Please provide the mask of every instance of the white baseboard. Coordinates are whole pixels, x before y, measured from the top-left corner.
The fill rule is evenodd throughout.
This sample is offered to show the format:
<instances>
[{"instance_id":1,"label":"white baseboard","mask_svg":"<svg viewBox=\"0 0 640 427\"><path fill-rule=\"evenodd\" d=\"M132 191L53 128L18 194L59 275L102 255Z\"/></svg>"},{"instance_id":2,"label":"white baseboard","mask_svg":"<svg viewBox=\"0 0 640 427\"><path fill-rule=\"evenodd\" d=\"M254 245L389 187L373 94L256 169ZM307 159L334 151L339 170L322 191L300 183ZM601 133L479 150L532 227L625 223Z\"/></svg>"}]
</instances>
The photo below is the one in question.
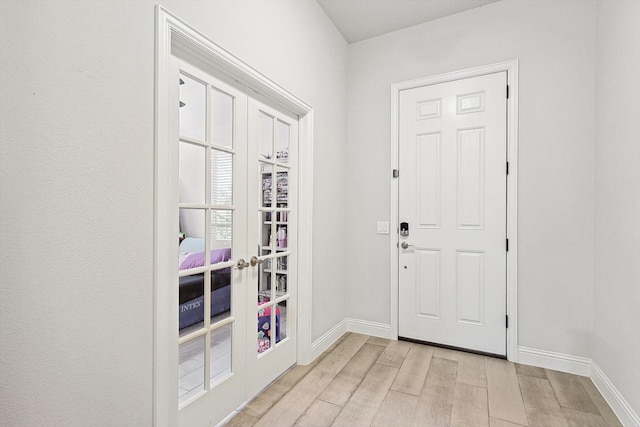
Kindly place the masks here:
<instances>
[{"instance_id":1,"label":"white baseboard","mask_svg":"<svg viewBox=\"0 0 640 427\"><path fill-rule=\"evenodd\" d=\"M518 362L521 363L560 371L578 375L591 377L594 383L621 422L626 427L640 427L640 418L601 369L591 359L543 350L519 346L518 349Z\"/></svg>"},{"instance_id":2,"label":"white baseboard","mask_svg":"<svg viewBox=\"0 0 640 427\"><path fill-rule=\"evenodd\" d=\"M340 322L312 343L311 350L311 361L315 360L319 356L325 351L336 341L345 333L348 331L347 326L346 319Z\"/></svg>"},{"instance_id":3,"label":"white baseboard","mask_svg":"<svg viewBox=\"0 0 640 427\"><path fill-rule=\"evenodd\" d=\"M592 362L592 380L609 405L617 416L622 424L626 427L640 427L640 417L635 412L613 384L595 362Z\"/></svg>"},{"instance_id":4,"label":"white baseboard","mask_svg":"<svg viewBox=\"0 0 640 427\"><path fill-rule=\"evenodd\" d=\"M517 362L525 364L565 372L577 375L590 377L592 373L592 359L586 358L543 350L520 346L518 346L518 353Z\"/></svg>"},{"instance_id":5,"label":"white baseboard","mask_svg":"<svg viewBox=\"0 0 640 427\"><path fill-rule=\"evenodd\" d=\"M319 356L325 351L346 332L351 332L385 338L390 338L390 325L386 324L350 318L346 318L340 322L312 343L311 350L311 361Z\"/></svg>"},{"instance_id":6,"label":"white baseboard","mask_svg":"<svg viewBox=\"0 0 640 427\"><path fill-rule=\"evenodd\" d=\"M347 327L347 331L362 334L379 337L383 338L390 339L390 334L391 328L389 324L385 324L381 323L362 320L358 319L349 318L345 319Z\"/></svg>"}]
</instances>

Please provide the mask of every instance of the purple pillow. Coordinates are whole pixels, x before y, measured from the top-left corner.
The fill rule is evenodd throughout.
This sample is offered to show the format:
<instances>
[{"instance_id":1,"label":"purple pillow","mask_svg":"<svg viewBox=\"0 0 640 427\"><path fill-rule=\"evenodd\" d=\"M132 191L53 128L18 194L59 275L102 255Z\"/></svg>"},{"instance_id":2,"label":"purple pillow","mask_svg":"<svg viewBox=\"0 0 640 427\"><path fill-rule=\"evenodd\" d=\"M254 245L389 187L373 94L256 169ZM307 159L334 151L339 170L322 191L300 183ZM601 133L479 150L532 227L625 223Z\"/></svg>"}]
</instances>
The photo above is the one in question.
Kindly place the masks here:
<instances>
[{"instance_id":1,"label":"purple pillow","mask_svg":"<svg viewBox=\"0 0 640 427\"><path fill-rule=\"evenodd\" d=\"M182 270L200 267L204 266L205 258L205 252L199 252L190 254L183 260L179 267L179 270ZM215 264L220 262L229 261L231 258L231 248L212 249L210 254L211 264Z\"/></svg>"}]
</instances>

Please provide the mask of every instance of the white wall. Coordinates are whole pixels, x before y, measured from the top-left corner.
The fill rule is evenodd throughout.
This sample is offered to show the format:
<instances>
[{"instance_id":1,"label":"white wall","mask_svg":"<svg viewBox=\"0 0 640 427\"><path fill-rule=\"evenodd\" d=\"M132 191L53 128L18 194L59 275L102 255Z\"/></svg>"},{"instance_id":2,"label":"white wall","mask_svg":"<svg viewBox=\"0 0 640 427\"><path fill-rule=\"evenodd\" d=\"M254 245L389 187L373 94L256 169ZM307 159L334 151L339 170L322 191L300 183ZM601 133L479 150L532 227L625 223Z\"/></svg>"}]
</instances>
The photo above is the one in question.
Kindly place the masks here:
<instances>
[{"instance_id":1,"label":"white wall","mask_svg":"<svg viewBox=\"0 0 640 427\"><path fill-rule=\"evenodd\" d=\"M153 308L154 9L155 1L46 1L0 0L0 279L0 360L0 415L3 425L150 425L152 412ZM345 258L346 74L346 43L315 1L166 1L160 2L201 32L315 107L314 201L317 212L314 221L314 339L344 318Z\"/></svg>"},{"instance_id":2,"label":"white wall","mask_svg":"<svg viewBox=\"0 0 640 427\"><path fill-rule=\"evenodd\" d=\"M640 182L638 164L640 157L640 79L640 1L598 1L597 6L595 166L595 268L593 358L636 412L640 414L640 299L640 264L637 257L640 252Z\"/></svg>"},{"instance_id":3,"label":"white wall","mask_svg":"<svg viewBox=\"0 0 640 427\"><path fill-rule=\"evenodd\" d=\"M593 151L595 3L591 1L507 0L354 44L349 46L348 201L348 255L349 259L347 309L348 317L383 323L390 323L389 300L390 255L388 236L375 235L376 220L388 220L390 213L390 85L395 82L515 59L520 59L520 115L518 211L518 237L519 345L590 358L593 299Z\"/></svg>"}]
</instances>

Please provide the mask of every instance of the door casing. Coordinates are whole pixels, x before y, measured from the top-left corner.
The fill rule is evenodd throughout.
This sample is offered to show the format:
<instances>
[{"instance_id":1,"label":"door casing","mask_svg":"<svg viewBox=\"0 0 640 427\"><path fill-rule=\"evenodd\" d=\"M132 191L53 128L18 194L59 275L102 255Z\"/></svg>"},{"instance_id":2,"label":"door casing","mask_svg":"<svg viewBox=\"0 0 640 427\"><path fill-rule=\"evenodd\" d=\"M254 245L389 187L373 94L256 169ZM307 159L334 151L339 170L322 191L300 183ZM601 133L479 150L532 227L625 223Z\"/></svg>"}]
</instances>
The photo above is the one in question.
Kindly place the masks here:
<instances>
[{"instance_id":1,"label":"door casing","mask_svg":"<svg viewBox=\"0 0 640 427\"><path fill-rule=\"evenodd\" d=\"M298 206L298 338L297 355L298 363L305 364L311 361L312 236L313 166L313 111L312 107L220 47L158 4L155 10L156 19L155 34L155 154L154 177L154 295L153 425L160 427L176 426L178 421L177 367L178 363L176 319L177 311L168 303L172 277L166 266L176 261L169 248L175 247L175 233L171 233L165 225L175 220L170 214L175 209L163 189L174 185L172 181L177 172L171 159L170 129L177 124L172 122L169 113L172 85L171 65L172 57L176 56L189 63L205 66L207 71L214 75L232 79L261 94L267 99L299 117L299 164L298 187L300 196Z\"/></svg>"},{"instance_id":2,"label":"door casing","mask_svg":"<svg viewBox=\"0 0 640 427\"><path fill-rule=\"evenodd\" d=\"M517 349L518 343L517 334L518 326L517 303L517 203L518 150L518 59L504 62L457 71L391 84L391 165L389 175L391 180L390 221L396 231L390 240L390 327L390 339L398 339L399 270L398 253L398 196L399 192L398 181L391 172L399 168L398 152L399 146L399 91L425 86L489 74L502 71L507 71L507 83L509 87L509 96L507 108L507 157L509 164L509 172L507 178L507 236L509 240L509 249L507 253L507 313L509 321L507 332L507 359L517 363Z\"/></svg>"}]
</instances>

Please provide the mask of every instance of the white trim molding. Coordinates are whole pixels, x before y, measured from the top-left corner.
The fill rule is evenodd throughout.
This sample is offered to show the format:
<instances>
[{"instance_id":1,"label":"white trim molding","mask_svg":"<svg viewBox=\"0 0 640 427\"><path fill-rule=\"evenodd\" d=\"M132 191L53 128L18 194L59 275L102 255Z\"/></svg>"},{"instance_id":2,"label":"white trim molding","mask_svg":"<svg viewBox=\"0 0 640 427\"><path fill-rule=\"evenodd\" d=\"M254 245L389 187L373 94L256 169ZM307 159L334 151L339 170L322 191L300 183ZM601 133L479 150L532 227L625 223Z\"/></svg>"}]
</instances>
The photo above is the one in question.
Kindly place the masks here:
<instances>
[{"instance_id":1,"label":"white trim molding","mask_svg":"<svg viewBox=\"0 0 640 427\"><path fill-rule=\"evenodd\" d=\"M347 331L362 334L383 338L390 339L397 339L397 337L393 338L391 335L391 325L387 324L351 318L345 319L347 326Z\"/></svg>"},{"instance_id":2,"label":"white trim molding","mask_svg":"<svg viewBox=\"0 0 640 427\"><path fill-rule=\"evenodd\" d=\"M591 377L591 359L577 356L570 355L522 346L518 346L518 362L524 364L545 368L587 377Z\"/></svg>"},{"instance_id":3,"label":"white trim molding","mask_svg":"<svg viewBox=\"0 0 640 427\"><path fill-rule=\"evenodd\" d=\"M595 362L592 362L592 372L591 379L595 385L621 422L624 426L631 427L640 427L640 417L633 409L613 384Z\"/></svg>"},{"instance_id":4,"label":"white trim molding","mask_svg":"<svg viewBox=\"0 0 640 427\"><path fill-rule=\"evenodd\" d=\"M311 362L312 306L312 268L313 182L313 108L262 74L228 52L158 4L155 11L155 158L154 197L155 212L154 219L154 345L153 424L160 427L177 425L177 332L168 313L177 313L169 304L170 275L167 271L166 249L175 244L175 233L168 232L163 225L174 222L166 215L171 204L163 191L173 173L169 153L170 117L168 109L172 87L171 62L176 57L209 70L217 77L226 77L261 94L264 98L279 105L299 117L299 194L304 194L298 205L298 332L297 363L304 364Z\"/></svg>"},{"instance_id":5,"label":"white trim molding","mask_svg":"<svg viewBox=\"0 0 640 427\"><path fill-rule=\"evenodd\" d=\"M318 357L323 353L333 344L344 334L348 332L346 320L342 320L336 325L324 334L321 337L314 341L311 347L311 359L309 363Z\"/></svg>"},{"instance_id":6,"label":"white trim molding","mask_svg":"<svg viewBox=\"0 0 640 427\"><path fill-rule=\"evenodd\" d=\"M350 332L390 339L390 325L386 324L351 318L344 319L312 343L312 360L318 357L340 338L345 333Z\"/></svg>"},{"instance_id":7,"label":"white trim molding","mask_svg":"<svg viewBox=\"0 0 640 427\"><path fill-rule=\"evenodd\" d=\"M518 359L519 363L555 370L582 376L590 377L595 385L609 405L620 421L626 427L640 427L640 418L631 406L599 367L592 359L560 353L527 347L518 346Z\"/></svg>"},{"instance_id":8,"label":"white trim molding","mask_svg":"<svg viewBox=\"0 0 640 427\"><path fill-rule=\"evenodd\" d=\"M507 160L509 164L509 173L507 177L507 237L509 241L509 250L507 254L507 314L509 318L509 327L506 333L506 348L507 358L512 361L517 361L518 354L517 273L518 234L517 219L518 135L518 59L494 64L488 65L391 84L391 159L390 170L398 169L399 121L399 99L400 91L430 85L506 71L509 90L509 100L507 106ZM391 320L389 338L398 339L398 240L396 231L389 240L391 258L390 297L390 306ZM390 217L391 227L398 228L398 181L391 177Z\"/></svg>"}]
</instances>

